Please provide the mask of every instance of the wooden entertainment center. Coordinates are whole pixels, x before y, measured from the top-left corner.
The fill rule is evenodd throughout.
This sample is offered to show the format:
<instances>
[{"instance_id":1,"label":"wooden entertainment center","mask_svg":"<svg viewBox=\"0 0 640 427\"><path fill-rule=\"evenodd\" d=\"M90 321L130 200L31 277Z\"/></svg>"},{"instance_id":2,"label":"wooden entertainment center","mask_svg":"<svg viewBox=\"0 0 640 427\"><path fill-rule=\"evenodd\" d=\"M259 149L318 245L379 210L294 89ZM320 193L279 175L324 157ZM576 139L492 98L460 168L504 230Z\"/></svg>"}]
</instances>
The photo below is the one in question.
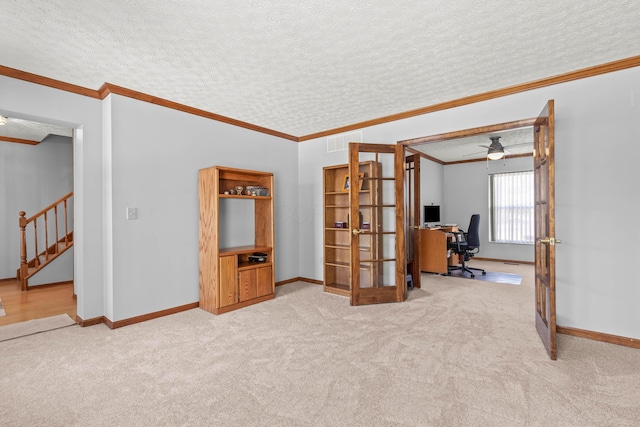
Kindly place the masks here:
<instances>
[{"instance_id":1,"label":"wooden entertainment center","mask_svg":"<svg viewBox=\"0 0 640 427\"><path fill-rule=\"evenodd\" d=\"M216 166L199 170L199 183L200 223L199 227L200 299L200 308L215 314L223 313L274 298L275 294L274 265L274 238L273 173L263 172ZM221 247L221 229L229 227L229 221L233 219L225 215L224 204L233 200L243 204L242 210L253 212L252 229L254 229L253 244L230 247Z\"/></svg>"}]
</instances>

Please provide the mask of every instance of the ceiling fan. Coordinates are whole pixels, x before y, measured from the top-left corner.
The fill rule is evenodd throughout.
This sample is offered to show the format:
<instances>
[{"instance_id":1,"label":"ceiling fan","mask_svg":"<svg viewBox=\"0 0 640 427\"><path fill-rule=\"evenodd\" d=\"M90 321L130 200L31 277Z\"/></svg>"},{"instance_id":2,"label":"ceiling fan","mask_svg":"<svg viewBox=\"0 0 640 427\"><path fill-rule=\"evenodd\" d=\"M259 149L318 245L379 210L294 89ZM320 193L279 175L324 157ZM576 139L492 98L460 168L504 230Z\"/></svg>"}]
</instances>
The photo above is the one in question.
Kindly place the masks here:
<instances>
[{"instance_id":1,"label":"ceiling fan","mask_svg":"<svg viewBox=\"0 0 640 427\"><path fill-rule=\"evenodd\" d=\"M492 141L490 146L480 145L480 147L488 148L487 157L490 160L498 160L504 157L506 153L504 147L500 142L500 136L494 136L490 137L491 142Z\"/></svg>"},{"instance_id":2,"label":"ceiling fan","mask_svg":"<svg viewBox=\"0 0 640 427\"><path fill-rule=\"evenodd\" d=\"M498 160L504 158L508 154L513 154L507 150L507 148L528 145L532 145L532 143L526 142L524 143L512 144L505 147L500 141L501 136L490 136L491 144L489 145L479 145L479 146L487 149L487 160Z\"/></svg>"}]
</instances>

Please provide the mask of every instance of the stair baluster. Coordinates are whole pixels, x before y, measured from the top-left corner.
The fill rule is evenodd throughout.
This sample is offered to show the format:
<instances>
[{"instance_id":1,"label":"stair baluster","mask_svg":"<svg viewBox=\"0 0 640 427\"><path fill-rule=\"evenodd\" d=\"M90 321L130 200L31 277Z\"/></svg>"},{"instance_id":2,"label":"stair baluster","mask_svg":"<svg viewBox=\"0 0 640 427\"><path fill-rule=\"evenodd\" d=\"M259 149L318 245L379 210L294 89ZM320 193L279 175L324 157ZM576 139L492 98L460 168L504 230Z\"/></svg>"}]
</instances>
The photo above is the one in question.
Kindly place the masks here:
<instances>
[{"instance_id":1,"label":"stair baluster","mask_svg":"<svg viewBox=\"0 0 640 427\"><path fill-rule=\"evenodd\" d=\"M69 231L68 205L68 201L74 194L70 193L31 217L26 219L26 214L23 210L19 214L20 240L20 267L17 272L17 276L23 290L28 290L28 278L32 276L38 271L43 268L73 245L73 231ZM34 234L33 242L34 254L32 259L28 260L29 252L27 247L26 228L32 223ZM49 212L53 211L53 215L55 222L55 242L50 245L49 241ZM58 206L63 204L64 212L64 223L65 233L62 239L59 235L59 223ZM38 236L38 221L41 217L44 222L44 240L45 248L41 253L39 247L39 241L43 238ZM39 258L44 255L44 262Z\"/></svg>"}]
</instances>

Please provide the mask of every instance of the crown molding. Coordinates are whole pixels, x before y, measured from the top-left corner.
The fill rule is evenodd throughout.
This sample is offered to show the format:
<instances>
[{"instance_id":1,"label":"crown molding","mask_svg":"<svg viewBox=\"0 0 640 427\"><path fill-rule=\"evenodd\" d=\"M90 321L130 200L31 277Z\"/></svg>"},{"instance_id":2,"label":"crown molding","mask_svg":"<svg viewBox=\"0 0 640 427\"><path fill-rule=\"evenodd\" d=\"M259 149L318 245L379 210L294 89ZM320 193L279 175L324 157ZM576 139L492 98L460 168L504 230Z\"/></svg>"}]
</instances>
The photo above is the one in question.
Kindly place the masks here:
<instances>
[{"instance_id":1,"label":"crown molding","mask_svg":"<svg viewBox=\"0 0 640 427\"><path fill-rule=\"evenodd\" d=\"M298 137L202 110L118 86L108 83L104 83L99 90L94 90L0 65L0 75L30 82L93 98L102 99L112 93L152 103L240 127L275 136L293 141L300 142L346 132L453 108L489 100L535 89L595 76L640 66L640 55L569 72L555 76L490 91L395 114L319 132Z\"/></svg>"},{"instance_id":2,"label":"crown molding","mask_svg":"<svg viewBox=\"0 0 640 427\"><path fill-rule=\"evenodd\" d=\"M8 137L4 136L0 136L0 141L7 142L18 143L32 145L36 145L40 143L40 141L23 139L17 138Z\"/></svg>"},{"instance_id":3,"label":"crown molding","mask_svg":"<svg viewBox=\"0 0 640 427\"><path fill-rule=\"evenodd\" d=\"M88 97L98 99L103 99L111 93L151 103L224 123L293 141L298 142L298 138L294 136L245 122L209 112L157 97L108 83L104 83L99 90L94 90L16 69L0 65L0 75L41 85Z\"/></svg>"},{"instance_id":4,"label":"crown molding","mask_svg":"<svg viewBox=\"0 0 640 427\"><path fill-rule=\"evenodd\" d=\"M436 104L408 111L324 131L298 137L299 142L351 131L417 116L485 101L510 95L531 90L590 77L640 66L640 56L632 57L603 64L525 83L507 87Z\"/></svg>"},{"instance_id":5,"label":"crown molding","mask_svg":"<svg viewBox=\"0 0 640 427\"><path fill-rule=\"evenodd\" d=\"M298 142L298 138L294 136L231 118L175 102L119 86L109 83L104 83L98 91L101 100L110 94L115 94L150 103L202 117L220 122L266 134L293 141Z\"/></svg>"},{"instance_id":6,"label":"crown molding","mask_svg":"<svg viewBox=\"0 0 640 427\"><path fill-rule=\"evenodd\" d=\"M49 87L89 97L99 99L100 97L97 91L80 86L68 83L16 69L0 65L0 74L9 77Z\"/></svg>"}]
</instances>

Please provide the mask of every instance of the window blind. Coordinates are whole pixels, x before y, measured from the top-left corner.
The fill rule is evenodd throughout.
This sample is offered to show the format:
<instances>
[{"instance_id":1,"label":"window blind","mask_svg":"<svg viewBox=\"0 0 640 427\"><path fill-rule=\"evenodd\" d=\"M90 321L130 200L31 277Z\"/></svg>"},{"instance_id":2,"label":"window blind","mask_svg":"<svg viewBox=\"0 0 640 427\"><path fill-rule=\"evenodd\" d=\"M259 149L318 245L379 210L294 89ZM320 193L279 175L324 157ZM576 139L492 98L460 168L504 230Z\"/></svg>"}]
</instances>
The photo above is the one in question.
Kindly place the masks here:
<instances>
[{"instance_id":1,"label":"window blind","mask_svg":"<svg viewBox=\"0 0 640 427\"><path fill-rule=\"evenodd\" d=\"M490 237L492 242L503 243L534 244L534 178L533 171L524 171L522 172L515 172L495 174L490 175Z\"/></svg>"}]
</instances>

